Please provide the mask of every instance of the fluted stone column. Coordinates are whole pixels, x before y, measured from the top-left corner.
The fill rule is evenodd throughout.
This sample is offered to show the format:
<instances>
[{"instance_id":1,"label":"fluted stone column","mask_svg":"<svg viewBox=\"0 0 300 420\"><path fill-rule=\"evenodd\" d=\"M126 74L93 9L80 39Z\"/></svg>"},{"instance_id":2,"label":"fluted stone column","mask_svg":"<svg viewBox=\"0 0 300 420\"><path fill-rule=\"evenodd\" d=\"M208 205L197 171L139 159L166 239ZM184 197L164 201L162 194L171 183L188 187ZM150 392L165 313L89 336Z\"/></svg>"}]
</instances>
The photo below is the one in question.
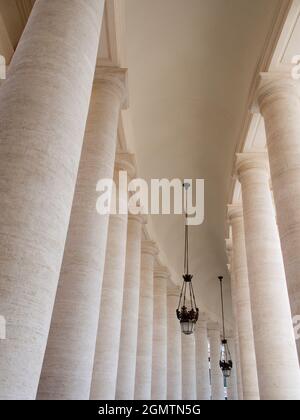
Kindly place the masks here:
<instances>
[{"instance_id":1,"label":"fluted stone column","mask_svg":"<svg viewBox=\"0 0 300 420\"><path fill-rule=\"evenodd\" d=\"M29 20L10 65L7 79L0 90L0 197L1 202L0 251L1 292L0 297L1 314L6 317L8 328L8 339L1 343L0 375L0 399L34 399L36 395L47 339L66 238L90 98L100 35L104 0L94 0L86 2L78 0L39 0L35 4Z\"/></svg>"},{"instance_id":2,"label":"fluted stone column","mask_svg":"<svg viewBox=\"0 0 300 420\"><path fill-rule=\"evenodd\" d=\"M103 280L99 320L93 370L91 386L90 399L95 400L111 400L115 399L120 340L123 296L123 292L125 271L128 215L120 212L120 208L125 208L128 204L128 197L126 191L120 191L123 187L119 183L119 174L121 170L127 172L128 182L134 175L135 170L132 155L126 153L116 154L114 177L117 195L117 214L110 214L107 243Z\"/></svg>"},{"instance_id":3,"label":"fluted stone column","mask_svg":"<svg viewBox=\"0 0 300 420\"><path fill-rule=\"evenodd\" d=\"M300 140L300 103L299 92L294 80L289 75L275 74L263 74L260 88L258 94L258 101L261 112L264 118L273 192L277 215L277 220L281 242L292 315L295 316L300 315L300 284L299 280L300 266L299 252L300 248ZM297 340L298 356L300 361L300 340Z\"/></svg>"},{"instance_id":4,"label":"fluted stone column","mask_svg":"<svg viewBox=\"0 0 300 420\"><path fill-rule=\"evenodd\" d=\"M196 370L196 362L195 357L196 353L195 348L195 334L188 335L182 334L181 338L182 348L182 400L196 400L197 398Z\"/></svg>"},{"instance_id":5,"label":"fluted stone column","mask_svg":"<svg viewBox=\"0 0 300 420\"><path fill-rule=\"evenodd\" d=\"M128 222L126 262L125 273L121 331L116 392L116 400L134 400L134 395L135 376L137 345L138 321L140 286L141 260L141 246L142 226L147 220L142 216L129 215Z\"/></svg>"},{"instance_id":6,"label":"fluted stone column","mask_svg":"<svg viewBox=\"0 0 300 420\"><path fill-rule=\"evenodd\" d=\"M153 320L153 337L152 360L151 400L167 400L167 284L170 274L166 267L157 266L154 271L154 297Z\"/></svg>"},{"instance_id":7,"label":"fluted stone column","mask_svg":"<svg viewBox=\"0 0 300 420\"><path fill-rule=\"evenodd\" d=\"M125 97L125 71L114 69L97 69L91 101L86 131L68 232L61 272L52 318L51 325L38 392L38 399L89 399L99 315L100 302L105 256L109 215L99 215L96 210L96 204L99 193L95 190L99 180L113 177L117 137L117 132L120 110Z\"/></svg>"},{"instance_id":8,"label":"fluted stone column","mask_svg":"<svg viewBox=\"0 0 300 420\"><path fill-rule=\"evenodd\" d=\"M153 283L154 259L158 252L158 249L153 241L142 241L141 260L141 280L140 293L139 312L138 339L136 365L135 388L135 400L150 400L151 398L152 355L153 325Z\"/></svg>"},{"instance_id":9,"label":"fluted stone column","mask_svg":"<svg viewBox=\"0 0 300 420\"><path fill-rule=\"evenodd\" d=\"M243 388L243 396L244 400L259 400L259 392L253 331L250 296L248 277L247 260L245 244L243 213L242 205L230 205L228 209L229 222L232 228L232 236L233 254L232 254L234 274L232 281L235 292L236 308L236 319L238 332L241 368Z\"/></svg>"},{"instance_id":10,"label":"fluted stone column","mask_svg":"<svg viewBox=\"0 0 300 420\"><path fill-rule=\"evenodd\" d=\"M225 400L224 388L224 384L223 375L219 365L221 350L221 345L220 328L218 323L212 323L212 322L208 324L208 334L210 346L210 354L211 376L211 392L212 400Z\"/></svg>"},{"instance_id":11,"label":"fluted stone column","mask_svg":"<svg viewBox=\"0 0 300 420\"><path fill-rule=\"evenodd\" d=\"M195 329L196 356L196 367L197 389L197 400L211 400L211 394L209 374L209 365L208 346L207 323L206 315L204 313L200 313Z\"/></svg>"},{"instance_id":12,"label":"fluted stone column","mask_svg":"<svg viewBox=\"0 0 300 420\"><path fill-rule=\"evenodd\" d=\"M239 399L238 395L238 391L237 370L237 361L235 347L235 339L231 337L228 337L228 346L230 350L231 356L232 361L233 365L230 378L227 378L227 396L228 400L237 400Z\"/></svg>"},{"instance_id":13,"label":"fluted stone column","mask_svg":"<svg viewBox=\"0 0 300 420\"><path fill-rule=\"evenodd\" d=\"M286 283L279 238L269 186L269 178L265 155L257 153L238 154L237 169L242 188L244 220L248 271L254 337L260 395L261 399L300 399L300 374Z\"/></svg>"},{"instance_id":14,"label":"fluted stone column","mask_svg":"<svg viewBox=\"0 0 300 420\"><path fill-rule=\"evenodd\" d=\"M176 315L176 310L178 306L180 292L180 288L175 287L169 283L168 287L167 296L167 371L167 400L182 400L182 380L181 335L181 330L179 322Z\"/></svg>"}]
</instances>

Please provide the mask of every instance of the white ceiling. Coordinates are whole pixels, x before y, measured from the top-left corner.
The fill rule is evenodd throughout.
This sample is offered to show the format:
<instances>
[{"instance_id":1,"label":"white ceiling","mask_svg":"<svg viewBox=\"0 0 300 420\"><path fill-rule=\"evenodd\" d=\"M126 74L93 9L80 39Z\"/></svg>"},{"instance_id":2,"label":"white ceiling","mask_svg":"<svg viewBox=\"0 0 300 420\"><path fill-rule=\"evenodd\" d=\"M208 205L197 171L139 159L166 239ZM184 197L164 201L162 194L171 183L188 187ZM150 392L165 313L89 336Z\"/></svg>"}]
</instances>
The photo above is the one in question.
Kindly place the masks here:
<instances>
[{"instance_id":1,"label":"white ceiling","mask_svg":"<svg viewBox=\"0 0 300 420\"><path fill-rule=\"evenodd\" d=\"M227 278L226 294L229 305L229 285L226 266L225 243L225 214L235 148L237 144L252 79L274 19L280 0L125 0L126 10L126 28L127 60L129 71L130 110L134 135L134 145L140 176L146 178L204 178L206 184L205 207L205 223L198 227L193 227L191 232L192 270L195 275L195 285L201 308L219 314L219 297L217 275L224 274ZM183 249L183 219L179 216L153 216L153 223L158 241L170 264L179 275L182 271Z\"/></svg>"}]
</instances>

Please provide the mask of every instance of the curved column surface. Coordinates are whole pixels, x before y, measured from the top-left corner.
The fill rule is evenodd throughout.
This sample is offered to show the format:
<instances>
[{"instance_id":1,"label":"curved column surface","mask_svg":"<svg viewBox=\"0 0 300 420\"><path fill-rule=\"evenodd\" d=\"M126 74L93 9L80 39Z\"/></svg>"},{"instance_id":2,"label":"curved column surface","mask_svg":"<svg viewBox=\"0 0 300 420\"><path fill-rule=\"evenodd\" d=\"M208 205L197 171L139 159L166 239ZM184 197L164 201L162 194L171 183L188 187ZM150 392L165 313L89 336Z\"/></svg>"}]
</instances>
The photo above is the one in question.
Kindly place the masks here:
<instances>
[{"instance_id":1,"label":"curved column surface","mask_svg":"<svg viewBox=\"0 0 300 420\"><path fill-rule=\"evenodd\" d=\"M136 365L135 388L135 400L151 400L151 386L152 364L152 351L153 329L153 287L154 259L158 252L156 245L153 241L142 241L141 260L141 279L140 292L139 311L138 334L138 339Z\"/></svg>"},{"instance_id":2,"label":"curved column surface","mask_svg":"<svg viewBox=\"0 0 300 420\"><path fill-rule=\"evenodd\" d=\"M206 317L204 313L199 314L199 318L196 325L195 330L196 356L196 366L197 388L197 400L211 400L211 392L209 374L209 363L208 346L207 323Z\"/></svg>"},{"instance_id":3,"label":"curved column surface","mask_svg":"<svg viewBox=\"0 0 300 420\"><path fill-rule=\"evenodd\" d=\"M274 210L269 187L269 177L266 158L265 154L253 153L238 154L237 169L242 188L245 237L253 327L253 333L255 346L260 396L262 400L300 399L300 374L291 314L278 231L276 224Z\"/></svg>"},{"instance_id":4,"label":"curved column surface","mask_svg":"<svg viewBox=\"0 0 300 420\"><path fill-rule=\"evenodd\" d=\"M300 101L297 83L286 75L268 73L262 75L261 85L258 94L258 103L265 122L265 126L273 192L285 269L292 315L295 317L300 315L300 284L299 280L300 264L299 250L300 246L300 129ZM300 359L300 341L298 338L297 343L299 361Z\"/></svg>"},{"instance_id":5,"label":"curved column surface","mask_svg":"<svg viewBox=\"0 0 300 420\"><path fill-rule=\"evenodd\" d=\"M237 386L238 400L242 400L244 399L243 394L242 375L242 370L240 360L239 338L238 335L237 326L235 326L234 343L235 356L236 360L235 361L236 366Z\"/></svg>"},{"instance_id":6,"label":"curved column surface","mask_svg":"<svg viewBox=\"0 0 300 420\"><path fill-rule=\"evenodd\" d=\"M154 275L154 297L153 320L153 337L152 360L152 371L151 394L151 400L167 400L167 284L170 274L167 268L159 266L155 268Z\"/></svg>"},{"instance_id":7,"label":"curved column surface","mask_svg":"<svg viewBox=\"0 0 300 420\"><path fill-rule=\"evenodd\" d=\"M182 400L197 400L196 370L195 349L195 335L193 334L189 335L181 334L182 352Z\"/></svg>"},{"instance_id":8,"label":"curved column surface","mask_svg":"<svg viewBox=\"0 0 300 420\"><path fill-rule=\"evenodd\" d=\"M97 69L92 96L74 198L64 255L48 340L38 392L38 399L59 399L68 400L89 399L98 322L107 237L109 215L100 215L96 210L96 204L99 193L95 190L99 180L113 177L117 138L117 131L121 106L124 101L126 75L124 70L106 69Z\"/></svg>"},{"instance_id":9,"label":"curved column surface","mask_svg":"<svg viewBox=\"0 0 300 420\"><path fill-rule=\"evenodd\" d=\"M116 198L117 209L117 213L110 215L102 290L97 338L91 386L90 399L95 400L111 400L115 399L120 339L125 269L127 236L128 214L121 214L120 209L128 207L128 200L127 191L121 191L123 187L119 182L119 175L120 171L126 172L130 180L134 175L135 169L133 163L133 156L127 153L116 154L114 179L116 187L117 199Z\"/></svg>"},{"instance_id":10,"label":"curved column surface","mask_svg":"<svg viewBox=\"0 0 300 420\"><path fill-rule=\"evenodd\" d=\"M180 293L180 288L174 288L170 283L168 287L167 298L167 367L167 400L182 400L182 370L181 366L182 361L181 354L181 330L179 322L176 315Z\"/></svg>"},{"instance_id":11,"label":"curved column surface","mask_svg":"<svg viewBox=\"0 0 300 420\"><path fill-rule=\"evenodd\" d=\"M8 339L1 343L0 376L0 399L35 399L47 340L66 238L90 99L100 35L104 0L94 0L86 2L78 0L39 0L34 7L9 68L8 77L0 90L0 159L1 235L0 250L1 292L0 301L1 313L6 318Z\"/></svg>"},{"instance_id":12,"label":"curved column surface","mask_svg":"<svg viewBox=\"0 0 300 420\"><path fill-rule=\"evenodd\" d=\"M141 216L137 216L129 215L128 222L126 261L124 287L121 331L119 357L117 378L116 395L116 400L134 400L134 394L135 376L137 345L138 321L140 286L141 260L141 247L142 225L147 220Z\"/></svg>"},{"instance_id":13,"label":"curved column surface","mask_svg":"<svg viewBox=\"0 0 300 420\"><path fill-rule=\"evenodd\" d=\"M225 239L226 247L226 251L228 259L229 264L227 264L228 271L230 274L231 290L232 304L232 308L234 320L234 348L235 360L236 372L237 390L237 394L238 400L243 400L242 378L240 360L239 341L238 337L237 320L237 307L236 290L234 278L234 271L232 243L232 239Z\"/></svg>"},{"instance_id":14,"label":"curved column surface","mask_svg":"<svg viewBox=\"0 0 300 420\"><path fill-rule=\"evenodd\" d=\"M208 334L210 346L210 356L211 378L211 392L212 400L225 400L224 385L224 381L222 372L219 365L221 349L221 344L220 329L218 323L208 323Z\"/></svg>"},{"instance_id":15,"label":"curved column surface","mask_svg":"<svg viewBox=\"0 0 300 420\"><path fill-rule=\"evenodd\" d=\"M243 210L241 205L228 206L228 215L230 224L232 228L233 261L234 273L234 282L233 286L235 290L236 308L236 319L238 331L240 358L243 388L243 396L244 400L259 400L259 392L253 331L249 284L248 277L247 260L245 244L244 224L243 217Z\"/></svg>"},{"instance_id":16,"label":"curved column surface","mask_svg":"<svg viewBox=\"0 0 300 420\"><path fill-rule=\"evenodd\" d=\"M237 371L237 361L235 347L235 339L230 337L229 339L228 337L228 346L230 350L233 364L233 368L232 369L230 378L227 379L227 396L228 400L237 400L239 399L238 394Z\"/></svg>"}]
</instances>

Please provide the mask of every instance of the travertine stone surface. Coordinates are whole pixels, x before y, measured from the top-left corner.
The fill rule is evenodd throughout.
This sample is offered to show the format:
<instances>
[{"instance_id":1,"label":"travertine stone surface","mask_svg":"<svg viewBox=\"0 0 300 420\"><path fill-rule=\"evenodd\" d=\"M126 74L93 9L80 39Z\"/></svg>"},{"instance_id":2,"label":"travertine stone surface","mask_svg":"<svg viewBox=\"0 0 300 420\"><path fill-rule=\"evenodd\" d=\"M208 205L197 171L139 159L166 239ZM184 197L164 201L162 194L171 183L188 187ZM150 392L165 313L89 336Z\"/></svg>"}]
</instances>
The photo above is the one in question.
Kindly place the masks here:
<instances>
[{"instance_id":1,"label":"travertine stone surface","mask_svg":"<svg viewBox=\"0 0 300 420\"><path fill-rule=\"evenodd\" d=\"M225 400L223 375L219 365L221 348L221 343L220 328L218 323L214 323L210 322L208 325L208 334L210 346L210 354L211 376L211 390L212 400Z\"/></svg>"},{"instance_id":2,"label":"travertine stone surface","mask_svg":"<svg viewBox=\"0 0 300 420\"><path fill-rule=\"evenodd\" d=\"M277 219L284 262L292 315L295 316L300 315L300 284L299 280L300 264L299 252L300 248L300 134L300 105L299 92L295 81L286 75L276 75L270 74L263 74L260 88L258 94L258 101L265 123L269 159L273 192L277 215ZM298 356L300 362L300 340L297 340Z\"/></svg>"},{"instance_id":3,"label":"travertine stone surface","mask_svg":"<svg viewBox=\"0 0 300 420\"><path fill-rule=\"evenodd\" d=\"M180 324L176 316L176 310L178 306L180 292L180 288L174 288L174 286L169 283L168 287L167 296L167 362L167 400L182 400L182 369L181 362L182 364L181 351L181 331Z\"/></svg>"},{"instance_id":4,"label":"travertine stone surface","mask_svg":"<svg viewBox=\"0 0 300 420\"><path fill-rule=\"evenodd\" d=\"M38 392L38 399L89 399L91 381L99 315L100 300L104 266L108 224L109 216L97 214L96 203L99 194L96 190L96 185L100 179L113 177L117 138L117 130L121 105L124 101L125 87L125 71L110 69L97 69L97 77L94 84L81 159L62 266L54 308L44 362Z\"/></svg>"},{"instance_id":5,"label":"travertine stone surface","mask_svg":"<svg viewBox=\"0 0 300 420\"><path fill-rule=\"evenodd\" d=\"M128 214L110 214L107 243L103 281L98 329L93 371L91 387L90 399L95 400L111 400L115 399L119 350L121 327L122 310L125 269L127 234ZM120 185L118 184L120 171L126 171L128 175L129 181L134 175L135 169L133 165L132 155L123 153L121 155L117 154L116 157L114 180L116 184L116 190L120 191ZM121 200L125 199L125 207L127 204L127 194L122 197L117 198L117 205L122 205Z\"/></svg>"},{"instance_id":6,"label":"travertine stone surface","mask_svg":"<svg viewBox=\"0 0 300 420\"><path fill-rule=\"evenodd\" d=\"M278 232L269 186L269 178L266 155L257 153L246 153L238 156L237 165L237 170L242 187L244 222L248 272L253 326L253 333L255 346L260 396L262 400L271 399L300 399L300 374L289 301Z\"/></svg>"},{"instance_id":7,"label":"travertine stone surface","mask_svg":"<svg viewBox=\"0 0 300 420\"><path fill-rule=\"evenodd\" d=\"M237 371L237 365L236 360L237 362L235 347L235 339L231 337L227 338L228 342L228 345L230 350L233 367L232 369L230 378L227 379L227 396L228 400L237 400L239 399L238 394Z\"/></svg>"},{"instance_id":8,"label":"travertine stone surface","mask_svg":"<svg viewBox=\"0 0 300 420\"><path fill-rule=\"evenodd\" d=\"M245 244L243 213L242 205L234 205L228 206L228 212L229 222L232 228L232 236L233 252L232 256L234 271L234 275L232 279L233 287L235 291L236 311L236 319L238 331L241 368L243 388L243 396L244 400L259 400L259 393L253 332L250 296L248 277L247 260Z\"/></svg>"},{"instance_id":9,"label":"travertine stone surface","mask_svg":"<svg viewBox=\"0 0 300 420\"><path fill-rule=\"evenodd\" d=\"M159 266L155 268L154 275L154 297L153 320L153 337L152 360L151 400L167 400L167 285L170 274L167 268Z\"/></svg>"},{"instance_id":10,"label":"travertine stone surface","mask_svg":"<svg viewBox=\"0 0 300 420\"><path fill-rule=\"evenodd\" d=\"M138 335L137 355L136 362L135 391L135 400L150 400L151 398L152 355L153 325L153 287L154 259L158 252L158 249L153 241L142 241L141 260L141 280L140 291L139 312Z\"/></svg>"},{"instance_id":11,"label":"travertine stone surface","mask_svg":"<svg viewBox=\"0 0 300 420\"><path fill-rule=\"evenodd\" d=\"M235 358L236 374L237 388L237 392L238 400L243 400L242 378L240 360L239 340L238 336L237 321L237 310L236 291L234 277L234 267L233 260L232 243L232 239L230 238L225 240L226 246L226 253L228 258L228 262L227 267L230 275L231 287L232 307L234 322L234 328L233 337Z\"/></svg>"},{"instance_id":12,"label":"travertine stone surface","mask_svg":"<svg viewBox=\"0 0 300 420\"><path fill-rule=\"evenodd\" d=\"M141 262L141 244L142 226L146 221L145 217L129 215L128 223L126 259L125 273L121 331L119 357L117 378L116 395L116 400L133 400L134 396L135 375L137 346L138 320L140 284Z\"/></svg>"},{"instance_id":13,"label":"travertine stone surface","mask_svg":"<svg viewBox=\"0 0 300 420\"><path fill-rule=\"evenodd\" d=\"M182 334L181 338L182 348L182 400L197 400L196 379L196 374L195 347L195 334L188 335Z\"/></svg>"},{"instance_id":14,"label":"travertine stone surface","mask_svg":"<svg viewBox=\"0 0 300 420\"><path fill-rule=\"evenodd\" d=\"M236 324L235 326L234 343L235 355L236 361L235 359L236 368L237 384L238 400L244 400L243 393L242 376L242 372L240 358L239 339L237 328Z\"/></svg>"},{"instance_id":15,"label":"travertine stone surface","mask_svg":"<svg viewBox=\"0 0 300 420\"><path fill-rule=\"evenodd\" d=\"M196 325L195 332L196 354L196 366L197 388L197 400L210 400L211 396L210 383L209 374L208 351L207 319L205 313L200 313L199 318Z\"/></svg>"},{"instance_id":16,"label":"travertine stone surface","mask_svg":"<svg viewBox=\"0 0 300 420\"><path fill-rule=\"evenodd\" d=\"M66 238L92 86L101 27L104 0L83 1L79 0L38 0L35 5L10 66L8 78L0 89L0 195L1 199L0 254L0 301L1 313L6 317L8 339L1 343L0 375L0 399L34 399L36 395L47 339Z\"/></svg>"}]
</instances>

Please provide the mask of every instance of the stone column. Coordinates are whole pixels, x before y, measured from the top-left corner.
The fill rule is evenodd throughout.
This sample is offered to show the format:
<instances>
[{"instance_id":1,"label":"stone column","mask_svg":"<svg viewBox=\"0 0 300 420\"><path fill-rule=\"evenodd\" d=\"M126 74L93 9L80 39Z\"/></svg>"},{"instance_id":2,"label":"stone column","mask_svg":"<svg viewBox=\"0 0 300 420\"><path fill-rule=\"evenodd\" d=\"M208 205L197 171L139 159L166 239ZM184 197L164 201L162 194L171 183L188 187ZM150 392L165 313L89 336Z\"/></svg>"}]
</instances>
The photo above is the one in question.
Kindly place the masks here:
<instances>
[{"instance_id":1,"label":"stone column","mask_svg":"<svg viewBox=\"0 0 300 420\"><path fill-rule=\"evenodd\" d=\"M258 94L258 103L265 122L266 134L273 192L277 215L277 220L281 242L292 315L295 316L300 315L300 284L299 280L300 266L299 252L300 248L300 131L300 103L298 87L290 77L279 74L262 74L261 85ZM297 340L298 356L300 361L300 340Z\"/></svg>"},{"instance_id":2,"label":"stone column","mask_svg":"<svg viewBox=\"0 0 300 420\"><path fill-rule=\"evenodd\" d=\"M197 390L197 400L211 400L211 394L209 374L209 367L208 344L207 325L207 321L206 317L204 313L200 313L198 321L195 328L196 355L196 368Z\"/></svg>"},{"instance_id":3,"label":"stone column","mask_svg":"<svg viewBox=\"0 0 300 420\"><path fill-rule=\"evenodd\" d=\"M300 399L300 374L293 328L282 257L279 238L269 186L269 178L265 155L261 153L247 153L238 155L237 170L242 187L243 205L248 272L255 348L260 395L261 399L278 399Z\"/></svg>"},{"instance_id":4,"label":"stone column","mask_svg":"<svg viewBox=\"0 0 300 420\"><path fill-rule=\"evenodd\" d=\"M237 384L238 400L244 400L243 393L242 376L240 358L239 340L237 328L235 325L234 344L235 353L236 361L236 366L237 380Z\"/></svg>"},{"instance_id":5,"label":"stone column","mask_svg":"<svg viewBox=\"0 0 300 420\"><path fill-rule=\"evenodd\" d=\"M142 226L146 221L145 217L139 216L129 215L128 224L126 261L122 317L119 357L117 378L116 397L117 400L134 400L135 373L136 365L137 341L139 304L140 283L141 261L141 246Z\"/></svg>"},{"instance_id":6,"label":"stone column","mask_svg":"<svg viewBox=\"0 0 300 420\"><path fill-rule=\"evenodd\" d=\"M243 388L243 396L244 400L259 400L259 393L257 371L253 331L250 296L248 277L247 260L245 244L243 213L242 205L230 205L228 209L229 222L232 229L232 241L233 251L232 258L234 273L232 280L232 285L235 291L236 309L236 320L238 332L241 368Z\"/></svg>"},{"instance_id":7,"label":"stone column","mask_svg":"<svg viewBox=\"0 0 300 420\"><path fill-rule=\"evenodd\" d=\"M235 348L235 339L231 337L228 337L228 346L230 350L233 366L230 378L227 379L227 396L228 400L237 400L239 399L238 394L237 371L237 363Z\"/></svg>"},{"instance_id":8,"label":"stone column","mask_svg":"<svg viewBox=\"0 0 300 420\"><path fill-rule=\"evenodd\" d=\"M96 204L99 193L95 190L99 180L113 177L117 137L117 130L121 105L124 101L125 87L125 74L124 70L104 69L97 69L96 79L94 85L83 148L78 175L64 255L44 361L38 392L38 399L58 399L69 400L89 398L99 314L109 215L99 215L96 210Z\"/></svg>"},{"instance_id":9,"label":"stone column","mask_svg":"<svg viewBox=\"0 0 300 420\"><path fill-rule=\"evenodd\" d=\"M153 339L152 362L151 400L167 400L167 284L170 274L167 268L159 266L155 268L154 275L154 298L153 321Z\"/></svg>"},{"instance_id":10,"label":"stone column","mask_svg":"<svg viewBox=\"0 0 300 420\"><path fill-rule=\"evenodd\" d=\"M229 264L227 264L228 271L230 275L231 285L232 308L233 312L234 320L234 350L236 360L235 361L236 368L237 386L237 390L238 400L243 400L242 378L240 360L240 355L238 334L237 323L237 307L236 290L234 278L234 270L232 254L233 254L232 249L232 239L230 238L225 240L226 246L226 251L228 259Z\"/></svg>"},{"instance_id":11,"label":"stone column","mask_svg":"<svg viewBox=\"0 0 300 420\"><path fill-rule=\"evenodd\" d=\"M139 312L138 335L135 384L135 400L151 400L151 386L152 364L152 350L153 328L153 281L154 259L158 252L158 249L153 241L142 241L141 262L141 282L140 293Z\"/></svg>"},{"instance_id":12,"label":"stone column","mask_svg":"<svg viewBox=\"0 0 300 420\"><path fill-rule=\"evenodd\" d=\"M196 370L195 349L195 335L193 334L189 335L181 334L182 352L182 400L196 400L197 398Z\"/></svg>"},{"instance_id":13,"label":"stone column","mask_svg":"<svg viewBox=\"0 0 300 420\"><path fill-rule=\"evenodd\" d=\"M35 5L10 65L7 79L0 91L0 199L1 203L0 250L1 293L0 298L1 314L6 317L8 339L1 343L0 375L0 399L35 399L48 335L67 233L90 99L100 35L104 0L93 0L86 2L75 0L39 0Z\"/></svg>"},{"instance_id":14,"label":"stone column","mask_svg":"<svg viewBox=\"0 0 300 420\"><path fill-rule=\"evenodd\" d=\"M176 310L178 306L180 292L180 288L175 288L169 281L167 296L167 346L167 399L175 401L182 399L182 368L181 345L181 330L179 322L176 315Z\"/></svg>"},{"instance_id":15,"label":"stone column","mask_svg":"<svg viewBox=\"0 0 300 420\"><path fill-rule=\"evenodd\" d=\"M224 381L222 372L219 365L220 360L221 348L221 341L219 323L208 323L208 334L210 346L210 355L211 377L211 392L212 400L225 400L224 385Z\"/></svg>"},{"instance_id":16,"label":"stone column","mask_svg":"<svg viewBox=\"0 0 300 420\"><path fill-rule=\"evenodd\" d=\"M109 220L108 235L103 280L98 330L91 386L90 399L95 400L111 400L115 399L121 326L123 294L126 254L127 232L128 214L122 214L121 208L127 209L128 203L128 198L127 191L122 191L123 185L119 184L119 171L126 171L130 180L134 175L135 170L132 155L125 153L116 155L114 179L116 186L117 199L116 200L116 214L111 214Z\"/></svg>"}]
</instances>

